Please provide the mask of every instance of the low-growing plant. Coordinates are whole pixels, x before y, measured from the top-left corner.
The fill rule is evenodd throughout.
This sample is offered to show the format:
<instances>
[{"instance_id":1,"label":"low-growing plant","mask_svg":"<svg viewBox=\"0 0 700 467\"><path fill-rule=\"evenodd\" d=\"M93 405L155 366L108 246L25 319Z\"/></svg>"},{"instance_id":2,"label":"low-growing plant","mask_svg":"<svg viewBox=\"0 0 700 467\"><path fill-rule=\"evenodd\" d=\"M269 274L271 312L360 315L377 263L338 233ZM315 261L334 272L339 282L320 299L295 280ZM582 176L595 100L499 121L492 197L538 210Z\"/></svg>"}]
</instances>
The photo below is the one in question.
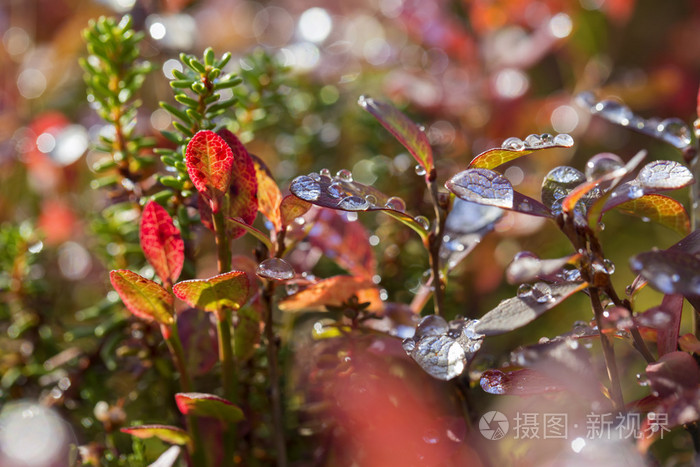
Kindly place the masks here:
<instances>
[{"instance_id":1,"label":"low-growing plant","mask_svg":"<svg viewBox=\"0 0 700 467\"><path fill-rule=\"evenodd\" d=\"M287 70L266 53L253 52L239 77L230 66L231 54L206 49L200 57L182 53L169 81L173 99L159 104L172 117L172 127L156 139L138 133L139 95L153 65L139 58L142 38L128 17L92 21L84 34L89 56L81 60L90 104L108 127L96 148L105 155L94 167L93 187L109 200L91 222L114 292L76 317L80 323L99 325L100 342L67 377L66 388L109 374L122 364L139 384L121 400L87 390L81 397L95 408L94 440L74 453L76 465L184 464L197 466L318 464L327 465L489 465L511 457L486 441L505 436L508 426L483 414L485 394L504 412L566 414L562 427L575 437L565 451L541 443L529 462L555 455L564 463L587 444L582 435L594 419L612 447L591 447L630 462L654 459L652 445L671 429L684 428L700 453L700 366L700 244L697 189L699 122L692 129L680 119L641 118L621 103L582 93L577 101L594 116L672 145L684 162L656 159L653 150L621 155L605 152L592 155L581 169L556 165L543 176L540 194L516 191L507 170L525 156L538 157L550 151L568 152L576 144L569 134L534 134L507 138L500 147L483 151L456 173L447 173L424 130L390 102L361 95L357 104L396 139L414 159L424 197L414 204L354 179L351 170L319 168L280 187L265 161L249 152L245 143L257 132L274 132L274 121L291 124L282 108L289 82ZM571 246L557 258L542 258L530 251L519 251L504 272L513 294L479 317L449 301L448 292L464 286L458 273L465 260L506 216L525 223L530 215L549 223ZM6 249L0 253L0 289L9 291L0 313L11 321L11 333L34 351L20 350L26 370L4 373L3 386L12 388L13 378L46 376L54 367L39 364L55 352L38 308L45 284L32 278L31 269L43 245L27 226L1 231ZM378 211L419 239L427 268L408 304L391 301L368 233L357 215ZM669 247L636 252L627 265L614 264L603 238L605 217L616 211L665 226L681 239ZM529 338L491 361L482 354L502 335L518 331L554 308L557 320L574 327L553 337ZM611 276L626 265L636 274L631 284L618 284ZM660 303L648 309L638 298L649 288L659 292ZM693 333L681 334L684 300L689 302ZM678 189L689 193L690 217L682 201L668 195ZM587 320L571 320L571 309L584 302ZM387 452L385 440L406 444L404 452Z\"/></svg>"}]
</instances>

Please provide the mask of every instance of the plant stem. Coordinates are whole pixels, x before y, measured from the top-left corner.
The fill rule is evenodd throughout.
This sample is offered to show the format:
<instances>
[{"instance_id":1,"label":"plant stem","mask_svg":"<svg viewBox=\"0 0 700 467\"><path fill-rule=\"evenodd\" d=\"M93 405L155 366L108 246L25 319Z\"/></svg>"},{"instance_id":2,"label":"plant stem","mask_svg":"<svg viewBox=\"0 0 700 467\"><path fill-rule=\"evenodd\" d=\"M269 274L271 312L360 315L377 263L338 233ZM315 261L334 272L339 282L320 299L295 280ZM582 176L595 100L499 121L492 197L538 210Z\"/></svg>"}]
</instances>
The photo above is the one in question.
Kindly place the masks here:
<instances>
[{"instance_id":1,"label":"plant stem","mask_svg":"<svg viewBox=\"0 0 700 467\"><path fill-rule=\"evenodd\" d=\"M265 307L265 335L267 343L268 372L269 374L270 394L272 405L273 429L273 435L276 452L277 467L287 467L286 447L282 406L282 401L280 387L280 379L278 365L278 347L273 325L273 305L275 284L272 280L267 282L263 296Z\"/></svg>"},{"instance_id":2,"label":"plant stem","mask_svg":"<svg viewBox=\"0 0 700 467\"><path fill-rule=\"evenodd\" d=\"M227 234L223 212L219 211L212 214L212 219L215 233L215 237L217 249L217 263L219 274L222 274L231 270L231 258L230 243Z\"/></svg>"},{"instance_id":3,"label":"plant stem","mask_svg":"<svg viewBox=\"0 0 700 467\"><path fill-rule=\"evenodd\" d=\"M636 324L632 321L632 325L630 332L633 338L634 346L645 359L649 363L654 363L656 360L643 339L639 330ZM630 319L633 320L633 314L628 303L626 303L621 300L612 286L608 275L608 281L604 288L605 293L609 296L615 305L626 310Z\"/></svg>"},{"instance_id":4,"label":"plant stem","mask_svg":"<svg viewBox=\"0 0 700 467\"><path fill-rule=\"evenodd\" d=\"M437 177L436 171L433 167L429 176L428 185L431 196L431 200L435 211L435 216L436 226L435 231L430 233L428 237L428 244L429 260L432 274L434 291L434 306L435 314L439 316L444 316L444 298L446 282L441 273L440 262L440 251L442 244L446 217L443 212L443 209L440 207L438 189L436 181Z\"/></svg>"},{"instance_id":5,"label":"plant stem","mask_svg":"<svg viewBox=\"0 0 700 467\"><path fill-rule=\"evenodd\" d=\"M176 368L180 375L180 385L182 392L192 392L192 382L186 366L182 344L180 339L176 321L174 321L170 328L166 341ZM197 419L190 415L185 415L186 421L193 442L192 450L190 454L192 462L194 466L209 466L209 460L206 455L202 442L199 424Z\"/></svg>"},{"instance_id":6,"label":"plant stem","mask_svg":"<svg viewBox=\"0 0 700 467\"><path fill-rule=\"evenodd\" d=\"M589 287L590 298L599 332L607 371L611 386L611 394L614 406L617 411L624 411L624 402L621 389L619 376L616 364L613 345L608 338L603 332L603 309L599 295L599 289L595 287Z\"/></svg>"}]
</instances>

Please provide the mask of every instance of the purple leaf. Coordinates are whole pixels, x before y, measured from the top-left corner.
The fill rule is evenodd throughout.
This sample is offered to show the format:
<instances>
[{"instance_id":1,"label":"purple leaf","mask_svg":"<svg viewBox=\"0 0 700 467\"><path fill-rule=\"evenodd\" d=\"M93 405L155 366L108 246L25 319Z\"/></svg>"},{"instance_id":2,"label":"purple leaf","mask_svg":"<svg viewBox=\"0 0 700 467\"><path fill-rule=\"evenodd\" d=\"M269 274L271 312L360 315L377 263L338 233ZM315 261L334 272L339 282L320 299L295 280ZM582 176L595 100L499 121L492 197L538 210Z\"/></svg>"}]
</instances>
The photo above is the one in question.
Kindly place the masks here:
<instances>
[{"instance_id":1,"label":"purple leaf","mask_svg":"<svg viewBox=\"0 0 700 467\"><path fill-rule=\"evenodd\" d=\"M664 355L657 362L649 364L646 369L646 374L652 390L662 397L669 396L681 392L686 389L696 389L700 383L700 371L694 358L685 352L675 351Z\"/></svg>"},{"instance_id":2,"label":"purple leaf","mask_svg":"<svg viewBox=\"0 0 700 467\"><path fill-rule=\"evenodd\" d=\"M489 336L501 334L517 329L531 322L545 312L554 307L576 292L584 288L589 284L585 283L550 285L543 283L537 283L526 293L521 290L518 296L504 300L495 308L485 314L474 328L475 332Z\"/></svg>"},{"instance_id":3,"label":"purple leaf","mask_svg":"<svg viewBox=\"0 0 700 467\"><path fill-rule=\"evenodd\" d=\"M683 296L674 294L672 295L665 295L660 305L647 310L635 317L635 321L640 325L657 329L657 347L660 356L676 351L677 347L680 327L683 302Z\"/></svg>"},{"instance_id":4,"label":"purple leaf","mask_svg":"<svg viewBox=\"0 0 700 467\"><path fill-rule=\"evenodd\" d=\"M481 377L480 384L484 391L491 394L502 395L531 395L561 391L565 388L557 382L552 380L543 374L531 369L522 369L506 372L496 369L484 371Z\"/></svg>"},{"instance_id":5,"label":"purple leaf","mask_svg":"<svg viewBox=\"0 0 700 467\"><path fill-rule=\"evenodd\" d=\"M513 188L509 181L502 175L497 172L491 170L478 168L471 168L463 171L455 175L446 182L446 188L462 199L466 201L492 206L509 209L513 208Z\"/></svg>"},{"instance_id":6,"label":"purple leaf","mask_svg":"<svg viewBox=\"0 0 700 467\"><path fill-rule=\"evenodd\" d=\"M676 249L651 251L638 254L630 259L631 269L642 276L651 286L665 294L681 294L686 297L700 297L700 259Z\"/></svg>"}]
</instances>

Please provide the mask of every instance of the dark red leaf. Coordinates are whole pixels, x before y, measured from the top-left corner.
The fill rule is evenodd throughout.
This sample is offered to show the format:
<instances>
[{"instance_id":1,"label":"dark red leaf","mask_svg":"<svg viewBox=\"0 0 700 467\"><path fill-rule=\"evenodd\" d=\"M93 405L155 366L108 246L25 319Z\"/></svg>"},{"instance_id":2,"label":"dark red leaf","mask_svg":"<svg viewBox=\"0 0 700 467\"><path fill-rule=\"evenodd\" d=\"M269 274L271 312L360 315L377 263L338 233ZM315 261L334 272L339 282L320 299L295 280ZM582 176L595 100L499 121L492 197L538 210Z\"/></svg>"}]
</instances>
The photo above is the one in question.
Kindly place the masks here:
<instances>
[{"instance_id":1,"label":"dark red leaf","mask_svg":"<svg viewBox=\"0 0 700 467\"><path fill-rule=\"evenodd\" d=\"M683 296L674 294L672 295L665 295L661 304L642 313L637 315L635 319L640 326L651 327L657 329L657 347L660 356L673 352L677 349L683 303Z\"/></svg>"},{"instance_id":2,"label":"dark red leaf","mask_svg":"<svg viewBox=\"0 0 700 467\"><path fill-rule=\"evenodd\" d=\"M178 279L184 263L184 244L179 231L175 226L172 219L163 207L153 201L149 201L143 210L140 228L140 239L141 247L146 258L153 267L156 273L167 287L171 286Z\"/></svg>"},{"instance_id":3,"label":"dark red leaf","mask_svg":"<svg viewBox=\"0 0 700 467\"><path fill-rule=\"evenodd\" d=\"M495 369L484 371L481 377L480 384L484 391L491 394L504 395L531 395L560 391L565 388L557 382L552 380L545 375L531 369L521 369L509 372L505 372Z\"/></svg>"},{"instance_id":4,"label":"dark red leaf","mask_svg":"<svg viewBox=\"0 0 700 467\"><path fill-rule=\"evenodd\" d=\"M646 373L651 389L656 392L659 396L664 397L679 393L687 389L696 389L700 383L700 371L694 358L685 352L675 351L664 355L656 362L649 364L646 369Z\"/></svg>"},{"instance_id":5,"label":"dark red leaf","mask_svg":"<svg viewBox=\"0 0 700 467\"><path fill-rule=\"evenodd\" d=\"M193 136L188 144L186 152L186 163L189 176L198 191L211 203L214 210L218 210L220 201L228 190L231 182L231 176L234 163L234 155L227 142L214 132L207 130L202 130Z\"/></svg>"}]
</instances>

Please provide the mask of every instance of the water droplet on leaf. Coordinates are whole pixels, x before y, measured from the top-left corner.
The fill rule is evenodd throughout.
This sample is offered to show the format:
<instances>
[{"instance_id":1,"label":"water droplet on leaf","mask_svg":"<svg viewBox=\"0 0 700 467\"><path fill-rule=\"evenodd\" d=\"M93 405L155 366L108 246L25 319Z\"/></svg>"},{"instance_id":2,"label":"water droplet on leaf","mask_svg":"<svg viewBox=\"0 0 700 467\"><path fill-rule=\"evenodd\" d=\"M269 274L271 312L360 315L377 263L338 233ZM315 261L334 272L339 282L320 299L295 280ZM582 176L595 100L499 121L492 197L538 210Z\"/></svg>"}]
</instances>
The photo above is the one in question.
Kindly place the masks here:
<instances>
[{"instance_id":1,"label":"water droplet on leaf","mask_svg":"<svg viewBox=\"0 0 700 467\"><path fill-rule=\"evenodd\" d=\"M321 179L321 178L320 174L316 173L317 172L313 172L308 175L308 176L312 179L316 181L320 181Z\"/></svg>"},{"instance_id":2,"label":"water droplet on leaf","mask_svg":"<svg viewBox=\"0 0 700 467\"><path fill-rule=\"evenodd\" d=\"M543 141L540 135L534 134L529 134L525 139L525 143L527 147L532 148L536 148L542 145Z\"/></svg>"},{"instance_id":3,"label":"water droplet on leaf","mask_svg":"<svg viewBox=\"0 0 700 467\"><path fill-rule=\"evenodd\" d=\"M353 195L342 199L337 206L343 209L353 211L364 211L370 207L370 203L368 203L366 199Z\"/></svg>"},{"instance_id":4,"label":"water droplet on leaf","mask_svg":"<svg viewBox=\"0 0 700 467\"><path fill-rule=\"evenodd\" d=\"M268 279L280 281L287 280L293 278L295 274L292 266L286 261L280 258L269 258L260 263L257 268L256 273L259 276Z\"/></svg>"},{"instance_id":5,"label":"water droplet on leaf","mask_svg":"<svg viewBox=\"0 0 700 467\"><path fill-rule=\"evenodd\" d=\"M430 226L429 220L426 217L422 216L417 216L416 218L415 216L415 220L425 231L429 230Z\"/></svg>"},{"instance_id":6,"label":"water droplet on leaf","mask_svg":"<svg viewBox=\"0 0 700 467\"><path fill-rule=\"evenodd\" d=\"M559 146L561 146L570 147L574 145L574 141L573 137L568 134L564 133L555 136L553 140L553 144Z\"/></svg>"},{"instance_id":7,"label":"water droplet on leaf","mask_svg":"<svg viewBox=\"0 0 700 467\"><path fill-rule=\"evenodd\" d=\"M346 182L352 182L353 180L353 176L351 171L346 169L340 169L336 174L336 178Z\"/></svg>"},{"instance_id":8,"label":"water droplet on leaf","mask_svg":"<svg viewBox=\"0 0 700 467\"><path fill-rule=\"evenodd\" d=\"M590 181L597 179L625 166L624 163L617 155L610 153L600 153L591 158L586 164L585 173L586 179Z\"/></svg>"},{"instance_id":9,"label":"water droplet on leaf","mask_svg":"<svg viewBox=\"0 0 700 467\"><path fill-rule=\"evenodd\" d=\"M423 176L427 173L425 168L420 164L417 164L414 169L416 174L420 176Z\"/></svg>"},{"instance_id":10,"label":"water droplet on leaf","mask_svg":"<svg viewBox=\"0 0 700 467\"><path fill-rule=\"evenodd\" d=\"M551 287L547 284L543 282L539 282L534 284L532 288L531 294L535 301L539 303L545 303L554 299L551 292Z\"/></svg>"},{"instance_id":11,"label":"water droplet on leaf","mask_svg":"<svg viewBox=\"0 0 700 467\"><path fill-rule=\"evenodd\" d=\"M532 293L533 287L531 284L526 283L519 285L517 292L517 296L522 299L528 298L530 297Z\"/></svg>"},{"instance_id":12,"label":"water droplet on leaf","mask_svg":"<svg viewBox=\"0 0 700 467\"><path fill-rule=\"evenodd\" d=\"M405 212L406 208L405 202L399 197L390 197L386 202L385 207L401 212Z\"/></svg>"},{"instance_id":13,"label":"water droplet on leaf","mask_svg":"<svg viewBox=\"0 0 700 467\"><path fill-rule=\"evenodd\" d=\"M322 168L319 172L319 173L321 176L331 178L331 174L330 170L326 168Z\"/></svg>"},{"instance_id":14,"label":"water droplet on leaf","mask_svg":"<svg viewBox=\"0 0 700 467\"><path fill-rule=\"evenodd\" d=\"M295 178L290 185L290 191L300 198L307 201L311 202L315 201L319 198L321 191L319 183L308 176L303 175Z\"/></svg>"},{"instance_id":15,"label":"water droplet on leaf","mask_svg":"<svg viewBox=\"0 0 700 467\"><path fill-rule=\"evenodd\" d=\"M521 151L525 149L525 143L520 139L516 137L510 137L503 141L501 148L503 149L515 151Z\"/></svg>"}]
</instances>

